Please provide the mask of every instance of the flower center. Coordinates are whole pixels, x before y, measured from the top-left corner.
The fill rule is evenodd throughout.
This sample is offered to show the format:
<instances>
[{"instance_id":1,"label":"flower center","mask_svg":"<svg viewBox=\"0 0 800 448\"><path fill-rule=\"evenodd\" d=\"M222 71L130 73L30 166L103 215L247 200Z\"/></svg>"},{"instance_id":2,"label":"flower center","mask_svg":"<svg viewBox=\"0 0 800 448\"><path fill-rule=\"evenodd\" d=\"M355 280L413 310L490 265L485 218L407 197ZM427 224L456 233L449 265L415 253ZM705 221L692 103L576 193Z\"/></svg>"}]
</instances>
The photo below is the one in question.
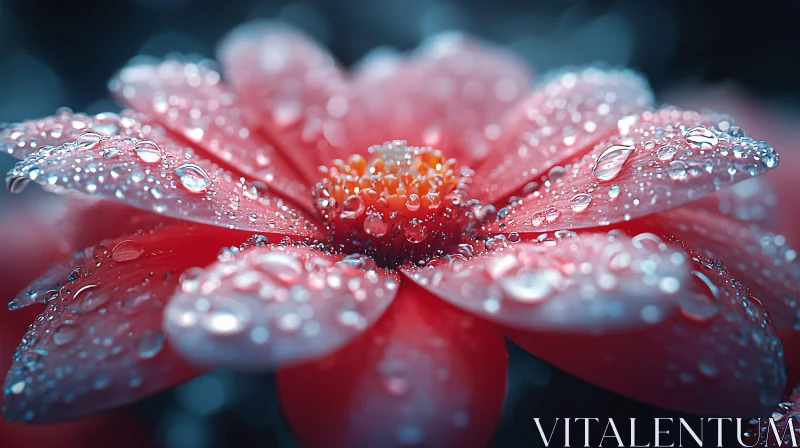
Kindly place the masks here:
<instances>
[{"instance_id":1,"label":"flower center","mask_svg":"<svg viewBox=\"0 0 800 448\"><path fill-rule=\"evenodd\" d=\"M467 199L467 192L472 180L472 170L457 166L454 159L446 159L439 149L408 147L405 141L394 141L369 147L370 161L359 155L352 155L347 161L337 160L329 167L320 167L321 178L313 192L317 207L323 217L331 246L336 250L349 253L357 252L371 255L381 266L394 267L409 261L416 262L441 255L464 240L475 231L473 208L477 201Z\"/></svg>"}]
</instances>

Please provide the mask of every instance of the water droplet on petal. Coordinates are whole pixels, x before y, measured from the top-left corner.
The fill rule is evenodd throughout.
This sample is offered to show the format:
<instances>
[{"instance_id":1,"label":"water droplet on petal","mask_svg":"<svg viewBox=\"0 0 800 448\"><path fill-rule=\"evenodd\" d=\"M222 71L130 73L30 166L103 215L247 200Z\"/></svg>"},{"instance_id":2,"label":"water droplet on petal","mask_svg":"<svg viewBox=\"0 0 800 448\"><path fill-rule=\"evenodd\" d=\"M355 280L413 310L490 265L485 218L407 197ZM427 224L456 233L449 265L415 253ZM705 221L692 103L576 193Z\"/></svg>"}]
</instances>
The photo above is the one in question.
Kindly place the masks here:
<instances>
[{"instance_id":1,"label":"water droplet on petal","mask_svg":"<svg viewBox=\"0 0 800 448\"><path fill-rule=\"evenodd\" d=\"M75 340L80 336L81 330L78 326L70 324L64 324L54 330L53 336L53 340L55 344L60 346L65 345Z\"/></svg>"},{"instance_id":2,"label":"water droplet on petal","mask_svg":"<svg viewBox=\"0 0 800 448\"><path fill-rule=\"evenodd\" d=\"M599 180L604 181L611 180L618 176L625 163L635 149L635 146L629 145L612 145L605 150L598 158L591 173Z\"/></svg>"},{"instance_id":3,"label":"water droplet on petal","mask_svg":"<svg viewBox=\"0 0 800 448\"><path fill-rule=\"evenodd\" d=\"M207 173L202 167L192 163L188 163L180 166L174 170L175 174L178 175L181 185L187 190L193 193L202 193L208 190L211 182Z\"/></svg>"},{"instance_id":4,"label":"water droplet on petal","mask_svg":"<svg viewBox=\"0 0 800 448\"><path fill-rule=\"evenodd\" d=\"M670 163L667 169L667 173L672 180L682 180L687 178L687 165L683 161L678 160L670 162Z\"/></svg>"},{"instance_id":5,"label":"water droplet on petal","mask_svg":"<svg viewBox=\"0 0 800 448\"><path fill-rule=\"evenodd\" d=\"M713 131L703 126L697 126L686 131L686 138L691 148L700 150L701 149L709 150L719 143L719 139Z\"/></svg>"},{"instance_id":6,"label":"water droplet on petal","mask_svg":"<svg viewBox=\"0 0 800 448\"><path fill-rule=\"evenodd\" d=\"M365 203L363 198L359 195L351 195L344 200L342 212L340 217L347 219L352 219L356 218L360 216L364 213L365 207Z\"/></svg>"},{"instance_id":7,"label":"water droplet on petal","mask_svg":"<svg viewBox=\"0 0 800 448\"><path fill-rule=\"evenodd\" d=\"M140 336L136 344L138 356L143 359L149 359L155 357L161 351L164 346L165 340L164 334L159 331L148 330Z\"/></svg>"},{"instance_id":8,"label":"water droplet on petal","mask_svg":"<svg viewBox=\"0 0 800 448\"><path fill-rule=\"evenodd\" d=\"M574 196L570 201L570 205L573 211L578 212L584 211L588 207L592 200L592 196L586 193L582 193Z\"/></svg>"},{"instance_id":9,"label":"water droplet on petal","mask_svg":"<svg viewBox=\"0 0 800 448\"><path fill-rule=\"evenodd\" d=\"M160 147L154 142L147 140L139 142L134 148L134 151L140 159L147 163L155 163L159 161L162 156Z\"/></svg>"},{"instance_id":10,"label":"water droplet on petal","mask_svg":"<svg viewBox=\"0 0 800 448\"><path fill-rule=\"evenodd\" d=\"M676 153L676 148L673 146L661 146L656 152L656 156L661 160L668 160L672 158Z\"/></svg>"},{"instance_id":11,"label":"water droplet on petal","mask_svg":"<svg viewBox=\"0 0 800 448\"><path fill-rule=\"evenodd\" d=\"M78 137L76 144L78 149L86 150L93 149L99 146L101 142L103 137L96 133L91 132L87 132Z\"/></svg>"},{"instance_id":12,"label":"water droplet on petal","mask_svg":"<svg viewBox=\"0 0 800 448\"><path fill-rule=\"evenodd\" d=\"M385 235L387 231L388 227L379 214L375 213L370 213L365 219L363 224L365 232L370 235L376 237L381 237Z\"/></svg>"},{"instance_id":13,"label":"water droplet on petal","mask_svg":"<svg viewBox=\"0 0 800 448\"><path fill-rule=\"evenodd\" d=\"M136 260L144 253L144 247L138 242L131 240L126 240L117 244L112 251L112 258L114 261L121 262Z\"/></svg>"}]
</instances>

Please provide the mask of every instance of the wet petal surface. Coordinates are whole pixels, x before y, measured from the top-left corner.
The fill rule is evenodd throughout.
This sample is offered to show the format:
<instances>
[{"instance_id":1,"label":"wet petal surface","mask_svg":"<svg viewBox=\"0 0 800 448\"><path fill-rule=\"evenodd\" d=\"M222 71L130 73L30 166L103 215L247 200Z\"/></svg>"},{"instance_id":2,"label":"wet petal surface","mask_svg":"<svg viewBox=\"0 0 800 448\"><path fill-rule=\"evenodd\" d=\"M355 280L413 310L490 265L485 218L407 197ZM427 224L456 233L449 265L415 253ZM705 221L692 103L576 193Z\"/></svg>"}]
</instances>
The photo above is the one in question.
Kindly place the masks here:
<instances>
[{"instance_id":1,"label":"wet petal surface","mask_svg":"<svg viewBox=\"0 0 800 448\"><path fill-rule=\"evenodd\" d=\"M775 326L780 329L800 327L800 264L795 250L787 244L785 237L769 232L756 225L711 213L681 208L653 215L647 222L651 227L663 229L662 233L682 240L696 248L708 258L723 261L726 269L752 291L766 307Z\"/></svg>"},{"instance_id":2,"label":"wet petal surface","mask_svg":"<svg viewBox=\"0 0 800 448\"><path fill-rule=\"evenodd\" d=\"M423 268L406 267L402 270L418 284L455 305L505 325L524 329L592 333L653 325L677 309L677 303L689 280L688 260L682 252L647 234L632 239L617 231L606 234L587 234L579 236L570 232L557 232L555 236L544 234L537 240L506 245L471 258L455 255L434 262Z\"/></svg>"},{"instance_id":3,"label":"wet petal surface","mask_svg":"<svg viewBox=\"0 0 800 448\"><path fill-rule=\"evenodd\" d=\"M552 168L582 156L592 149L596 143L616 133L618 120L651 104L652 94L646 81L640 75L628 70L610 70L597 67L590 67L580 70L567 70L550 75L542 85L510 111L498 128L487 128L495 137L495 141L491 142L492 155L477 171L478 183L483 189L481 198L491 202L501 199L522 188L526 183L543 176Z\"/></svg>"},{"instance_id":4,"label":"wet petal surface","mask_svg":"<svg viewBox=\"0 0 800 448\"><path fill-rule=\"evenodd\" d=\"M7 178L7 186L13 192L18 192L31 180L49 189L57 191L71 190L102 198L120 201L137 208L167 216L234 229L308 236L316 234L316 227L300 212L293 209L255 183L235 176L206 160L193 155L190 149L183 148L171 142L119 136L105 137L89 132L81 135L77 140L55 147L47 147L29 155L12 169ZM134 126L138 126L136 120L124 120Z\"/></svg>"},{"instance_id":5,"label":"wet petal surface","mask_svg":"<svg viewBox=\"0 0 800 448\"><path fill-rule=\"evenodd\" d=\"M535 191L514 203L506 217L496 224L495 230L525 232L588 227L612 224L678 206L776 167L780 158L767 143L750 138L727 117L710 113L703 114L668 108L624 118L618 122L618 134L596 145L592 151L574 164L551 170Z\"/></svg>"},{"instance_id":6,"label":"wet petal surface","mask_svg":"<svg viewBox=\"0 0 800 448\"><path fill-rule=\"evenodd\" d=\"M558 334L509 330L507 334L516 342L535 355L585 380L620 394L660 407L698 414L752 417L767 414L782 395L786 379L783 369L783 348L761 302L749 293L742 284L728 273L721 264L682 244L692 262L692 290L680 295L679 313L674 313L658 324L627 332L598 334Z\"/></svg>"},{"instance_id":7,"label":"wet petal surface","mask_svg":"<svg viewBox=\"0 0 800 448\"><path fill-rule=\"evenodd\" d=\"M75 113L66 108L62 108L53 116L4 125L0 125L0 151L5 152L18 159L22 159L46 146L59 146L66 143L75 141L83 135L89 133L84 144L89 144L95 135L102 136L139 136L142 130L151 131L150 126L143 122L137 123L122 119L117 113L103 113L95 115L90 115Z\"/></svg>"},{"instance_id":8,"label":"wet petal surface","mask_svg":"<svg viewBox=\"0 0 800 448\"><path fill-rule=\"evenodd\" d=\"M44 422L76 417L128 403L178 383L197 374L172 352L161 327L164 304L174 291L181 273L189 267L206 264L214 260L220 246L235 240L240 242L245 238L241 233L212 227L181 224L165 227L107 242L77 254L71 261L53 269L35 283L37 295L46 300L46 308L29 329L14 355L14 363L6 377L3 391L5 404L4 416L8 420Z\"/></svg>"},{"instance_id":9,"label":"wet petal surface","mask_svg":"<svg viewBox=\"0 0 800 448\"><path fill-rule=\"evenodd\" d=\"M744 440L750 446L756 446L768 448L787 447L798 445L800 442L800 387L799 385L788 399L779 403L768 418L762 418L754 421L754 427L749 432L749 437Z\"/></svg>"},{"instance_id":10,"label":"wet petal surface","mask_svg":"<svg viewBox=\"0 0 800 448\"><path fill-rule=\"evenodd\" d=\"M332 56L300 31L276 23L261 21L239 26L220 44L219 57L226 79L245 102L247 119L264 130L293 165L302 170L307 179L315 180L317 166L334 158L345 158L355 150L349 147L351 137L344 118L350 110L349 103L352 96L347 86L344 72L340 70Z\"/></svg>"},{"instance_id":11,"label":"wet petal surface","mask_svg":"<svg viewBox=\"0 0 800 448\"><path fill-rule=\"evenodd\" d=\"M292 428L306 447L354 447L445 446L482 447L488 444L500 415L505 388L507 356L502 335L497 328L480 319L462 312L431 296L410 282L404 282L392 306L375 325L351 344L321 360L278 371L278 386L283 410Z\"/></svg>"},{"instance_id":12,"label":"wet petal surface","mask_svg":"<svg viewBox=\"0 0 800 448\"><path fill-rule=\"evenodd\" d=\"M356 337L379 318L394 298L398 285L394 275L377 267L371 259L362 255L333 256L305 246L285 246L273 245L253 249L224 259L182 281L180 290L170 302L165 312L164 325L174 344L184 357L200 365L226 366L249 369L272 369L282 364L302 361L324 355L344 345Z\"/></svg>"},{"instance_id":13,"label":"wet petal surface","mask_svg":"<svg viewBox=\"0 0 800 448\"><path fill-rule=\"evenodd\" d=\"M364 109L368 111L367 122L372 124L362 132L374 134L372 144L395 139L403 139L415 146L434 146L468 166L474 166L488 156L498 135L501 115L527 93L531 84L531 76L524 64L503 48L472 39L459 33L451 32L431 36L417 49L405 58L399 57L393 60L377 55L364 61L355 74L354 83Z\"/></svg>"},{"instance_id":14,"label":"wet petal surface","mask_svg":"<svg viewBox=\"0 0 800 448\"><path fill-rule=\"evenodd\" d=\"M302 205L308 210L312 209L308 187L264 137L244 124L238 104L238 99L220 83L220 74L214 69L212 61L204 60L192 62L169 59L162 61L145 58L139 58L134 60L111 81L111 89L121 100L137 110L150 114L162 125L185 138L224 163L255 180L260 181Z\"/></svg>"}]
</instances>

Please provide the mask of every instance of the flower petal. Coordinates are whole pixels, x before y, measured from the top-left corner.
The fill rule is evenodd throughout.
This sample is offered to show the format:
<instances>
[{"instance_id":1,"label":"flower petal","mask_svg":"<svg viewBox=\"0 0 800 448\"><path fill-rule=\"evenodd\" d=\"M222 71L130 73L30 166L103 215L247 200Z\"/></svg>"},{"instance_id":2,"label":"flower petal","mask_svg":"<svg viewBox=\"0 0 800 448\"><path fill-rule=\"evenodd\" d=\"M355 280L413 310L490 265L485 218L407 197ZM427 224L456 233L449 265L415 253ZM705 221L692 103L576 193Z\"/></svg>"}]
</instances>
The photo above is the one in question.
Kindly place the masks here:
<instances>
[{"instance_id":1,"label":"flower petal","mask_svg":"<svg viewBox=\"0 0 800 448\"><path fill-rule=\"evenodd\" d=\"M496 129L497 140L490 145L495 158L488 159L477 171L477 184L483 187L482 198L489 202L495 202L519 190L527 183L546 174L550 169L587 153L598 142L616 133L618 120L651 104L652 94L646 81L640 75L628 70L604 70L597 67L591 67L580 70L567 70L551 75L545 83L508 113L500 128Z\"/></svg>"},{"instance_id":2,"label":"flower petal","mask_svg":"<svg viewBox=\"0 0 800 448\"><path fill-rule=\"evenodd\" d=\"M789 385L800 380L800 352L796 348L800 346L800 262L797 258L797 251L788 245L785 237L768 231L758 225L714 212L681 207L653 215L641 223L636 223L637 227L646 226L656 233L668 235L686 242L708 258L722 261L729 272L743 283L761 302L766 309L782 340L786 352L785 361L789 369Z\"/></svg>"},{"instance_id":3,"label":"flower petal","mask_svg":"<svg viewBox=\"0 0 800 448\"><path fill-rule=\"evenodd\" d=\"M778 211L778 196L764 179L776 171L770 171L767 176L761 176L745 180L723 189L681 206L681 209L690 210L697 210L720 215L745 222L757 223L771 229L776 225Z\"/></svg>"},{"instance_id":4,"label":"flower petal","mask_svg":"<svg viewBox=\"0 0 800 448\"><path fill-rule=\"evenodd\" d=\"M264 183L309 210L313 210L309 188L259 132L250 129L243 123L240 110L237 104L238 99L220 83L220 75L213 67L211 61L183 62L173 59L161 61L148 58L136 58L110 82L111 89L121 100L135 109L150 114L162 125L187 139L220 160L253 179Z\"/></svg>"},{"instance_id":5,"label":"flower petal","mask_svg":"<svg viewBox=\"0 0 800 448\"><path fill-rule=\"evenodd\" d=\"M96 197L120 201L134 207L167 216L234 229L308 236L316 235L317 227L300 212L290 208L280 199L263 190L257 183L248 183L243 178L235 179L232 174L210 162L192 155L191 151L165 140L159 142L119 136L105 137L90 132L82 135L75 141L56 147L45 147L29 155L12 169L7 178L8 187L13 192L19 192L30 179L50 189L79 191Z\"/></svg>"},{"instance_id":6,"label":"flower petal","mask_svg":"<svg viewBox=\"0 0 800 448\"><path fill-rule=\"evenodd\" d=\"M205 226L181 224L110 241L80 253L58 271L52 271L36 285L42 291L56 291L47 297L46 309L31 326L14 355L14 363L6 378L3 391L5 404L4 415L7 420L44 422L76 417L131 402L187 379L198 373L184 364L167 343L161 328L163 305L176 288L179 274L191 266L204 265L214 260L220 247L245 238L242 233Z\"/></svg>"},{"instance_id":7,"label":"flower petal","mask_svg":"<svg viewBox=\"0 0 800 448\"><path fill-rule=\"evenodd\" d=\"M781 397L786 379L783 366L783 349L773 326L758 299L754 297L716 261L707 258L695 250L678 241L693 260L693 290L681 295L680 312L671 315L661 323L629 332L597 334L551 334L510 329L507 334L516 342L535 355L583 379L615 392L656 406L698 414L752 417L767 414Z\"/></svg>"},{"instance_id":8,"label":"flower petal","mask_svg":"<svg viewBox=\"0 0 800 448\"><path fill-rule=\"evenodd\" d=\"M780 403L772 413L769 419L765 418L758 419L757 423L753 429L749 432L751 436L745 439L746 446L757 446L767 448L790 447L797 446L800 441L800 386L798 386L787 400Z\"/></svg>"},{"instance_id":9,"label":"flower petal","mask_svg":"<svg viewBox=\"0 0 800 448\"><path fill-rule=\"evenodd\" d=\"M354 150L348 147L350 138L344 118L349 112L349 95L344 73L337 66L332 56L300 31L263 20L238 27L220 44L219 59L224 69L224 75L238 95L243 99L252 125L261 127L290 161L305 174L306 179L316 179L317 165L335 158L344 158Z\"/></svg>"},{"instance_id":10,"label":"flower petal","mask_svg":"<svg viewBox=\"0 0 800 448\"><path fill-rule=\"evenodd\" d=\"M536 191L515 203L493 229L505 232L526 232L582 228L617 223L678 206L771 169L778 164L778 156L767 143L749 138L726 117L709 113L704 114L667 108L624 118L618 122L619 134L602 142L575 164L550 171L547 181Z\"/></svg>"},{"instance_id":11,"label":"flower petal","mask_svg":"<svg viewBox=\"0 0 800 448\"><path fill-rule=\"evenodd\" d=\"M362 64L353 81L368 113L369 129L383 131L374 137L373 144L388 140L403 139L416 146L435 146L464 165L474 166L489 155L495 136L499 131L500 117L528 92L531 82L531 75L525 65L506 50L486 42L477 41L455 32L447 32L430 37L404 61L377 56Z\"/></svg>"},{"instance_id":12,"label":"flower petal","mask_svg":"<svg viewBox=\"0 0 800 448\"><path fill-rule=\"evenodd\" d=\"M272 245L253 249L216 263L197 275L182 282L182 289L170 302L165 312L164 326L174 345L186 359L200 365L227 366L250 369L270 369L282 364L302 361L324 355L348 343L381 316L394 297L398 286L396 278L389 272L378 268L370 258L360 255L330 255L305 246L280 246Z\"/></svg>"},{"instance_id":13,"label":"flower petal","mask_svg":"<svg viewBox=\"0 0 800 448\"><path fill-rule=\"evenodd\" d=\"M502 324L528 330L565 332L598 333L652 325L660 321L677 308L678 301L689 283L688 261L683 253L648 235L631 239L618 230L605 234L586 234L578 236L571 232L557 232L555 238L545 234L535 241L512 244L467 259L461 256L454 256L434 262L423 268L404 267L402 271L423 287L453 304Z\"/></svg>"},{"instance_id":14,"label":"flower petal","mask_svg":"<svg viewBox=\"0 0 800 448\"><path fill-rule=\"evenodd\" d=\"M177 224L179 220L165 217L161 215L132 207L120 202L75 194L77 195L62 196L65 200L59 211L60 215L60 224L56 232L70 252L98 244L101 240L116 238L135 233L140 230L152 229L161 224L168 225ZM96 218L102 215L102 219Z\"/></svg>"},{"instance_id":15,"label":"flower petal","mask_svg":"<svg viewBox=\"0 0 800 448\"><path fill-rule=\"evenodd\" d=\"M451 446L472 447L487 446L500 416L506 381L507 355L502 335L497 328L480 319L466 314L436 299L408 281L401 286L398 297L383 317L369 330L348 346L322 359L294 367L278 370L278 386L283 410L292 428L306 447L340 447Z\"/></svg>"},{"instance_id":16,"label":"flower petal","mask_svg":"<svg viewBox=\"0 0 800 448\"><path fill-rule=\"evenodd\" d=\"M661 229L661 233L680 239L694 247L706 257L722 261L729 272L751 290L761 300L768 311L777 329L790 328L800 325L800 305L797 301L800 296L800 263L795 250L787 245L785 237L765 230L756 225L712 213L682 208L678 208L654 215L646 220L648 228Z\"/></svg>"},{"instance_id":17,"label":"flower petal","mask_svg":"<svg viewBox=\"0 0 800 448\"><path fill-rule=\"evenodd\" d=\"M22 159L46 146L59 146L66 143L75 141L85 133L90 132L105 136L139 136L145 126L149 130L148 124L122 120L118 114L106 112L92 116L81 114L77 114L66 108L62 108L53 116L0 126L0 151L5 152L18 159Z\"/></svg>"}]
</instances>

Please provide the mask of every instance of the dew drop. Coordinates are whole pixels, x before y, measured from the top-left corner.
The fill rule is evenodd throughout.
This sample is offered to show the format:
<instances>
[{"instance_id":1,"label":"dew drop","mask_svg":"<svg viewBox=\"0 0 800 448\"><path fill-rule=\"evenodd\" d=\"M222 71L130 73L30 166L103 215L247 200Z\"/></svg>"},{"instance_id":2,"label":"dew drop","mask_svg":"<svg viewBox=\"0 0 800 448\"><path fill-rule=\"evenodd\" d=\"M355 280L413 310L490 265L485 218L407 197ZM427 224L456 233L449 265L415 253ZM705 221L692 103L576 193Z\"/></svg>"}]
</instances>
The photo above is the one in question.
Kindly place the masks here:
<instances>
[{"instance_id":1,"label":"dew drop","mask_svg":"<svg viewBox=\"0 0 800 448\"><path fill-rule=\"evenodd\" d=\"M365 219L363 224L365 232L369 235L376 237L381 237L385 235L387 231L388 227L381 217L379 213L369 213Z\"/></svg>"},{"instance_id":2,"label":"dew drop","mask_svg":"<svg viewBox=\"0 0 800 448\"><path fill-rule=\"evenodd\" d=\"M144 252L144 247L138 242L131 240L126 240L117 244L112 251L112 260L119 262L124 262L138 259Z\"/></svg>"},{"instance_id":3,"label":"dew drop","mask_svg":"<svg viewBox=\"0 0 800 448\"><path fill-rule=\"evenodd\" d=\"M352 219L356 218L360 216L364 213L365 207L365 203L363 198L359 195L351 195L345 199L343 205L343 209L340 216L345 219Z\"/></svg>"},{"instance_id":4,"label":"dew drop","mask_svg":"<svg viewBox=\"0 0 800 448\"><path fill-rule=\"evenodd\" d=\"M91 132L87 132L78 137L76 143L77 149L86 150L93 149L99 146L101 142L103 137L99 134Z\"/></svg>"},{"instance_id":5,"label":"dew drop","mask_svg":"<svg viewBox=\"0 0 800 448\"><path fill-rule=\"evenodd\" d=\"M661 160L668 160L672 158L676 153L676 148L673 146L661 146L656 152L656 156Z\"/></svg>"},{"instance_id":6,"label":"dew drop","mask_svg":"<svg viewBox=\"0 0 800 448\"><path fill-rule=\"evenodd\" d=\"M531 303L538 302L546 298L551 291L552 285L551 279L542 271L526 270L519 271L516 275L504 277L500 278L500 287L512 298L521 302Z\"/></svg>"},{"instance_id":7,"label":"dew drop","mask_svg":"<svg viewBox=\"0 0 800 448\"><path fill-rule=\"evenodd\" d=\"M613 199L618 197L621 191L621 188L619 184L614 184L609 188L608 192L609 198Z\"/></svg>"},{"instance_id":8,"label":"dew drop","mask_svg":"<svg viewBox=\"0 0 800 448\"><path fill-rule=\"evenodd\" d=\"M409 195L405 205L408 210L413 212L418 210L420 206L420 201L421 203L420 197L416 194L411 194Z\"/></svg>"},{"instance_id":9,"label":"dew drop","mask_svg":"<svg viewBox=\"0 0 800 448\"><path fill-rule=\"evenodd\" d=\"M691 148L701 150L711 149L719 143L719 139L713 131L703 126L697 126L686 131L686 138Z\"/></svg>"},{"instance_id":10,"label":"dew drop","mask_svg":"<svg viewBox=\"0 0 800 448\"><path fill-rule=\"evenodd\" d=\"M584 211L588 207L592 200L592 196L585 193L575 195L570 202L571 209L576 212L580 212Z\"/></svg>"},{"instance_id":11,"label":"dew drop","mask_svg":"<svg viewBox=\"0 0 800 448\"><path fill-rule=\"evenodd\" d=\"M414 243L419 243L423 241L427 238L428 234L427 226L415 218L410 220L404 228L404 232L406 236L407 241Z\"/></svg>"},{"instance_id":12,"label":"dew drop","mask_svg":"<svg viewBox=\"0 0 800 448\"><path fill-rule=\"evenodd\" d=\"M56 345L60 346L65 345L75 340L80 336L81 330L78 326L70 324L64 324L59 327L54 331L53 336L53 340Z\"/></svg>"},{"instance_id":13,"label":"dew drop","mask_svg":"<svg viewBox=\"0 0 800 448\"><path fill-rule=\"evenodd\" d=\"M636 148L632 145L612 145L605 150L598 158L591 173L599 180L604 181L611 180L618 176L625 163Z\"/></svg>"},{"instance_id":14,"label":"dew drop","mask_svg":"<svg viewBox=\"0 0 800 448\"><path fill-rule=\"evenodd\" d=\"M683 180L687 178L687 166L683 161L678 160L670 162L670 163L667 169L667 173L672 180Z\"/></svg>"},{"instance_id":15,"label":"dew drop","mask_svg":"<svg viewBox=\"0 0 800 448\"><path fill-rule=\"evenodd\" d=\"M138 157L143 161L147 163L154 163L158 162L161 158L161 151L158 145L154 142L147 140L139 142L135 147L134 150Z\"/></svg>"},{"instance_id":16,"label":"dew drop","mask_svg":"<svg viewBox=\"0 0 800 448\"><path fill-rule=\"evenodd\" d=\"M165 343L165 335L159 331L148 330L140 336L136 343L136 347L138 355L141 359L149 359L154 357L160 353Z\"/></svg>"},{"instance_id":17,"label":"dew drop","mask_svg":"<svg viewBox=\"0 0 800 448\"><path fill-rule=\"evenodd\" d=\"M202 193L208 190L211 182L207 173L202 167L192 163L187 163L180 166L174 170L175 174L179 177L179 181L184 188L190 192L195 193Z\"/></svg>"}]
</instances>

